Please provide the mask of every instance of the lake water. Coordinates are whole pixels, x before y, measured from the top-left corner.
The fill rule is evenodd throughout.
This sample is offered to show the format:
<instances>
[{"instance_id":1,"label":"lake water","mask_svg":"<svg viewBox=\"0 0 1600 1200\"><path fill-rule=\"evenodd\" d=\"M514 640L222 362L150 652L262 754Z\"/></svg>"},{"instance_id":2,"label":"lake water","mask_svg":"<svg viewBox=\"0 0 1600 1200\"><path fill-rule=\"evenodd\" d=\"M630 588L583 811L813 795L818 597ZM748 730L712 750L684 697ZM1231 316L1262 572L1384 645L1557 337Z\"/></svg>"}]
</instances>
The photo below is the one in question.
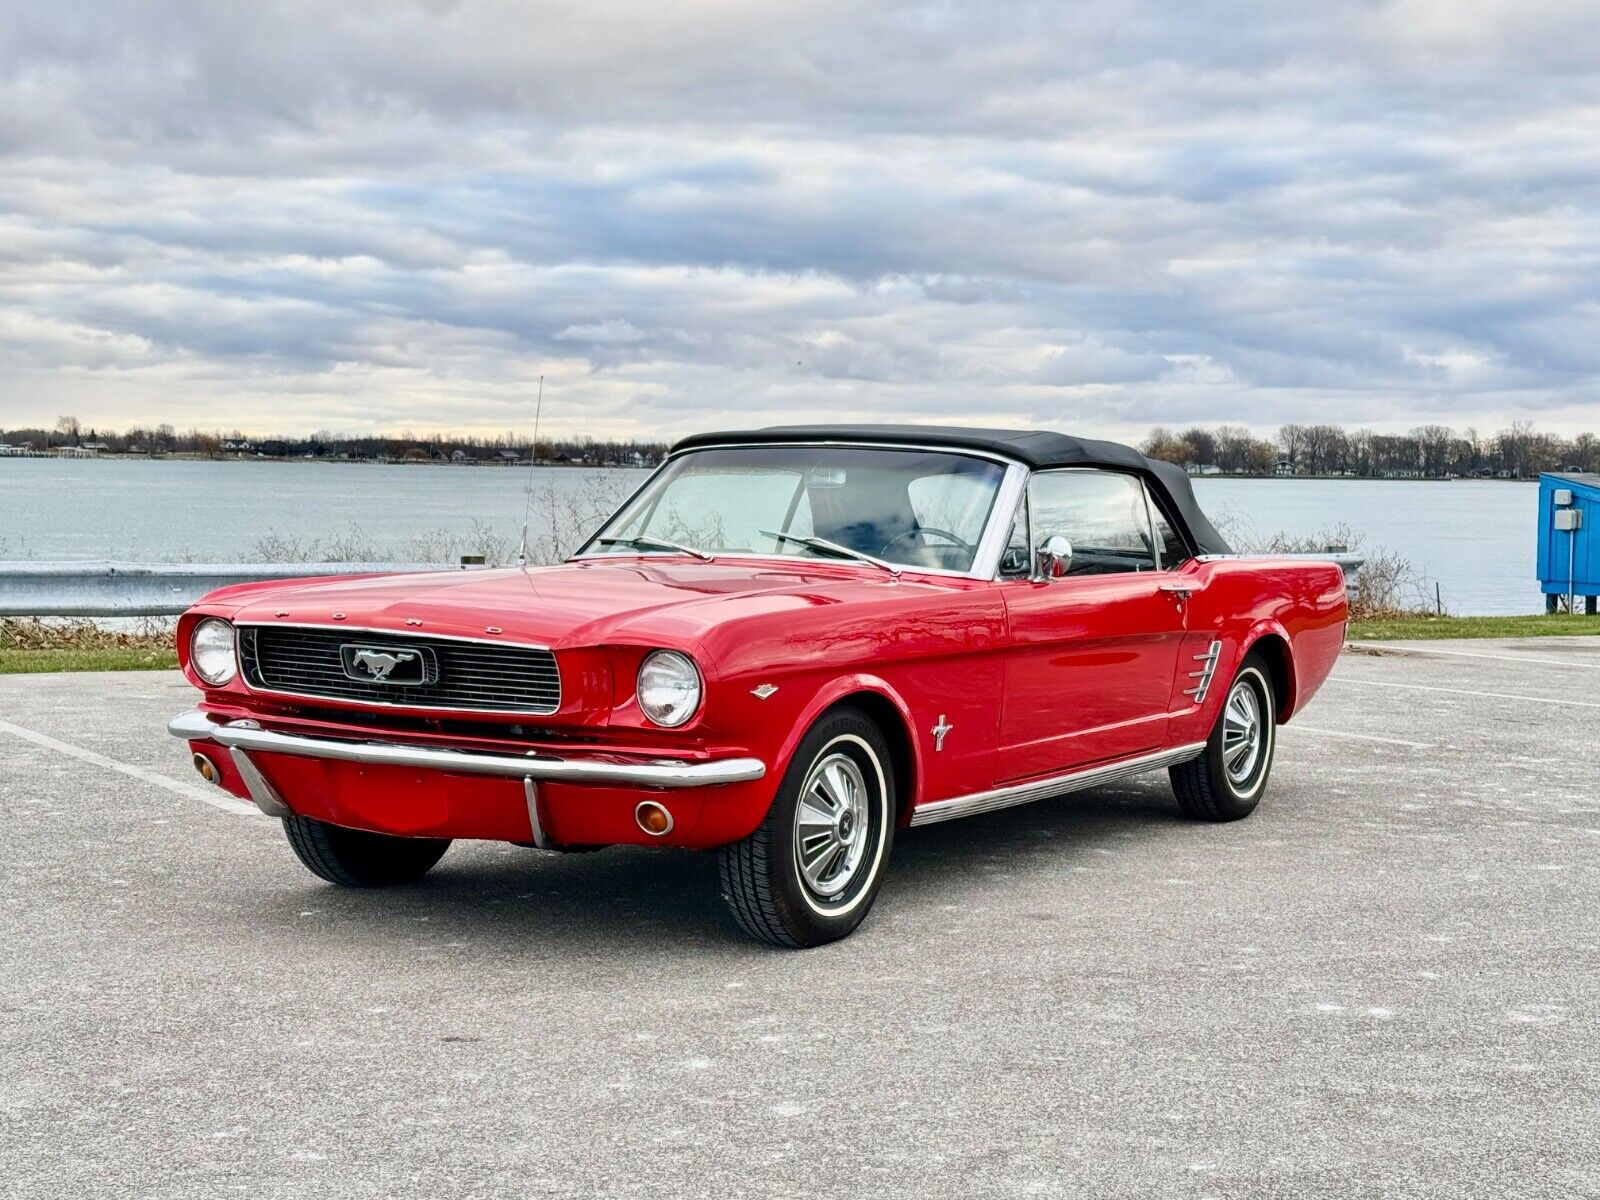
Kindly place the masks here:
<instances>
[{"instance_id":1,"label":"lake water","mask_svg":"<svg viewBox=\"0 0 1600 1200\"><path fill-rule=\"evenodd\" d=\"M359 549L390 560L470 551L485 529L504 545L514 545L522 522L529 472L509 468L306 463L0 459L0 558L232 561L259 556L265 541L316 549ZM1195 486L1202 505L1230 534L1242 528L1260 534L1316 535L1341 523L1363 539L1364 550L1387 549L1410 561L1431 590L1437 581L1447 609L1458 614L1504 614L1543 611L1533 574L1537 484L1494 481L1413 482L1409 481L1198 479ZM537 471L534 534L625 496L646 474L639 471L564 468Z\"/></svg>"}]
</instances>

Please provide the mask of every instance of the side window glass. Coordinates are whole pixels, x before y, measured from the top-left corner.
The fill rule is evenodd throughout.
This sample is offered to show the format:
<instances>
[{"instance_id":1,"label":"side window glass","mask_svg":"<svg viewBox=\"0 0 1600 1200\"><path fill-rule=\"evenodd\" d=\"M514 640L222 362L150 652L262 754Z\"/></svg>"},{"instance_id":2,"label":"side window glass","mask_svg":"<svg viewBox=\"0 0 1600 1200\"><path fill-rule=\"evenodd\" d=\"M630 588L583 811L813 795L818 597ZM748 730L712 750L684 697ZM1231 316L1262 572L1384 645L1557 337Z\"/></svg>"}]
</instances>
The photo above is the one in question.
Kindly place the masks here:
<instances>
[{"instance_id":1,"label":"side window glass","mask_svg":"<svg viewBox=\"0 0 1600 1200\"><path fill-rule=\"evenodd\" d=\"M1183 541L1152 498L1150 508L1156 543L1160 552L1160 565L1162 569L1171 569L1177 567L1190 558L1189 550Z\"/></svg>"},{"instance_id":2,"label":"side window glass","mask_svg":"<svg viewBox=\"0 0 1600 1200\"><path fill-rule=\"evenodd\" d=\"M1072 547L1071 576L1148 571L1156 568L1155 550L1142 483L1134 476L1096 470L1062 470L1036 474L1030 484L1033 542L1037 544L1054 535L1064 536Z\"/></svg>"}]
</instances>

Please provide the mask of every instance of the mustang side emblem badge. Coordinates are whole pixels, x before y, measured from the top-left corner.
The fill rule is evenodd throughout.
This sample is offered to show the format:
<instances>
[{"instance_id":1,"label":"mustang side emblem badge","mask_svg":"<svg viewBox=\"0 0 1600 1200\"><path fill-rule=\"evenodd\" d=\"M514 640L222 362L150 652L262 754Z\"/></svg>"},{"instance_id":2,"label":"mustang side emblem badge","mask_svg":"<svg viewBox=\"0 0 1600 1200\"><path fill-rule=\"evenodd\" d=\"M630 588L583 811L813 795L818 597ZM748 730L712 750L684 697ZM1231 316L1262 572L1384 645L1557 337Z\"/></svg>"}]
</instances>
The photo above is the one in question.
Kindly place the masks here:
<instances>
[{"instance_id":1,"label":"mustang side emblem badge","mask_svg":"<svg viewBox=\"0 0 1600 1200\"><path fill-rule=\"evenodd\" d=\"M752 689L750 693L760 700L764 700L768 698L778 690L778 686L768 683L764 683Z\"/></svg>"},{"instance_id":2,"label":"mustang side emblem badge","mask_svg":"<svg viewBox=\"0 0 1600 1200\"><path fill-rule=\"evenodd\" d=\"M945 738L953 729L953 725L946 722L945 715L941 712L937 724L930 730L935 740L935 752L942 751Z\"/></svg>"},{"instance_id":3,"label":"mustang side emblem badge","mask_svg":"<svg viewBox=\"0 0 1600 1200\"><path fill-rule=\"evenodd\" d=\"M346 644L340 647L341 662L347 676L359 682L414 686L434 681L438 675L430 652L421 649L413 650L391 647Z\"/></svg>"}]
</instances>

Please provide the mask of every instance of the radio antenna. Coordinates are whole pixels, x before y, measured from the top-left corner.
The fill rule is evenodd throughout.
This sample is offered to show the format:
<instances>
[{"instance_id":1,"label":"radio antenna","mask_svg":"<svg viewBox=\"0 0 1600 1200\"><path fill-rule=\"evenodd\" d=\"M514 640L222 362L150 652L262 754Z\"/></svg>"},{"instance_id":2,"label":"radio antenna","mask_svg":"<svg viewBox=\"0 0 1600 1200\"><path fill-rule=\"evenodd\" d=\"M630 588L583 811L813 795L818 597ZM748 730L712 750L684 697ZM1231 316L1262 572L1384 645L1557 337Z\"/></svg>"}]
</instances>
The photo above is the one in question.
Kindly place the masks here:
<instances>
[{"instance_id":1,"label":"radio antenna","mask_svg":"<svg viewBox=\"0 0 1600 1200\"><path fill-rule=\"evenodd\" d=\"M524 519L522 524L518 562L519 567L526 568L528 550L527 543L539 433L542 408L543 374L539 376L533 439L530 449L530 466L525 495Z\"/></svg>"}]
</instances>

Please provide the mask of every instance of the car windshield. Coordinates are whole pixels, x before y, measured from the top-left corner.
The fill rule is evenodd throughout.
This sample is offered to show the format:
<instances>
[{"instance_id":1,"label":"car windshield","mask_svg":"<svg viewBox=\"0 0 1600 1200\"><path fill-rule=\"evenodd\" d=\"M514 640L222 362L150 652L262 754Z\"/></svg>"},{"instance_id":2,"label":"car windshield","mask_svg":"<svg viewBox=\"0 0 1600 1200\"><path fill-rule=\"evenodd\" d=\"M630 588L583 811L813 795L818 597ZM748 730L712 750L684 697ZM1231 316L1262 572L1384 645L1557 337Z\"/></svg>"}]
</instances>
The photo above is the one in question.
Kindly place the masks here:
<instances>
[{"instance_id":1,"label":"car windshield","mask_svg":"<svg viewBox=\"0 0 1600 1200\"><path fill-rule=\"evenodd\" d=\"M768 446L715 448L688 453L669 462L589 543L584 554L746 554L840 558L868 556L899 567L970 571L1006 468L998 463L954 453L884 448Z\"/></svg>"}]
</instances>

